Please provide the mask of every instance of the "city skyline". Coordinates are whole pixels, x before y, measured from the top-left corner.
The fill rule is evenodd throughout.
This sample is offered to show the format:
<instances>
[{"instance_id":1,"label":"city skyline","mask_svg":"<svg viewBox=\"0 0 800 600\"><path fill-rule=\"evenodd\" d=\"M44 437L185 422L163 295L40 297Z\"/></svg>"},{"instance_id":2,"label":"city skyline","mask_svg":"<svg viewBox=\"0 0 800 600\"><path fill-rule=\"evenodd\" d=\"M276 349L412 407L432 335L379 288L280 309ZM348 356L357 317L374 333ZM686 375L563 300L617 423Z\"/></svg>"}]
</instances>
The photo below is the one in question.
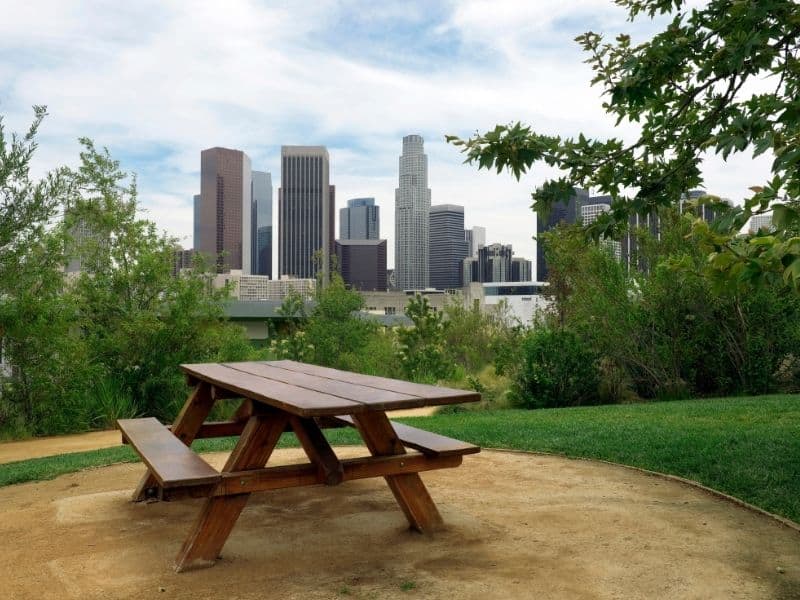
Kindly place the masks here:
<instances>
[{"instance_id":1,"label":"city skyline","mask_svg":"<svg viewBox=\"0 0 800 600\"><path fill-rule=\"evenodd\" d=\"M279 266L272 267L272 256L279 263L279 254L274 247L281 243L280 237L273 236L273 222L276 232L280 231L278 220L280 212L272 208L279 205L273 190L271 173L252 169L248 154L242 150L213 147L201 151L201 166L208 155L237 159L250 170L250 240L244 233L244 209L237 218L242 218L241 247L248 243L251 249L250 272L254 275L267 275L274 280L280 277ZM328 212L329 230L341 233L337 240L379 239L380 227L380 207L372 197L346 199L347 206L339 210L339 222L336 222L335 212ZM478 246L486 245L486 228L478 226L468 229L464 227L464 207L451 204L430 206L428 225L432 226L434 219L450 213L454 210L459 213L457 237L449 236L447 244L455 244L464 249L458 253L468 253L468 249L473 249L476 256ZM202 195L193 195L193 244L182 244L185 251L198 250L200 241ZM330 178L330 157L325 146L283 146L282 154L314 153L322 157L325 163L325 170ZM448 279L447 268L443 265L435 265L433 252L434 238L429 237L429 273L437 272L437 283L431 274L427 287L439 287L439 280ZM418 144L421 149L424 141L414 134L402 138L406 148ZM427 179L425 153L410 161L417 161L423 173L423 180ZM329 185L332 202L328 207L335 205L335 185ZM234 267L226 263L225 268L243 268L244 258ZM454 272L460 278L461 268L460 258ZM217 189L220 184L218 170L207 175L217 177ZM454 281L448 280L444 288L457 287ZM241 177L244 194L247 176L245 172ZM243 210L248 200L243 194L240 203ZM259 264L264 258L268 258L269 266ZM222 216L229 220L228 211L223 210ZM353 221L347 225L342 219ZM453 229L452 222L447 230ZM410 171L406 175L413 178ZM386 251L382 260L386 261ZM436 240L437 245L443 240ZM346 231L352 235L345 236Z\"/></svg>"},{"instance_id":2,"label":"city skyline","mask_svg":"<svg viewBox=\"0 0 800 600\"><path fill-rule=\"evenodd\" d=\"M511 243L521 256L534 256L536 223L529 193L551 173L540 168L520 181L463 164L463 155L443 141L445 133L465 136L519 119L550 135L575 135L580 131L603 137L620 133L629 140L633 129L624 123L620 128L601 110L600 89L589 86L592 74L574 37L590 29L612 36L625 31L636 41L663 27L663 18L627 23L625 10L607 0L497 2L489 12L476 0L454 3L429 1L398 6L345 3L268 6L235 1L222 14L211 5L132 4L114 11L102 11L83 3L13 4L0 24L0 49L7 58L0 67L0 105L8 130L26 131L34 104L47 104L50 115L43 124L34 173L78 161L80 135L93 138L99 148L105 145L126 170L137 173L143 213L188 247L192 245L192 196L198 192L197 152L212 145L243 149L251 158L254 169L273 173L273 186L280 186L280 146L286 144L327 145L332 157L331 173L339 192L338 210L347 198L371 196L384 208L383 231L394 232L393 198L396 185L396 140L413 131L425 138L429 164L429 183L436 203L456 203L465 206L466 227L487 226L490 242ZM727 165L716 155L704 161L705 188L737 201L754 185L763 185L772 157L765 154L757 159L735 154ZM204 84L206 73L215 72L215 86ZM389 264L394 265L394 243L388 244ZM251 76L270 64L268 77Z\"/></svg>"}]
</instances>

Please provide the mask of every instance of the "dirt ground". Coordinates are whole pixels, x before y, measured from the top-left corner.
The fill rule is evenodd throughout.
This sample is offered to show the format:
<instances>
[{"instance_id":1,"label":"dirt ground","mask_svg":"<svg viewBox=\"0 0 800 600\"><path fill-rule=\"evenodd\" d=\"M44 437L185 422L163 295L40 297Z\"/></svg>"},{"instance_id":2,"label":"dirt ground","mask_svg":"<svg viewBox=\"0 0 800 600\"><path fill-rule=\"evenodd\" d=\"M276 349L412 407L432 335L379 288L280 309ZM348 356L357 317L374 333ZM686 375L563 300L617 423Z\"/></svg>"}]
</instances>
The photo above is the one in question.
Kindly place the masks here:
<instances>
[{"instance_id":1,"label":"dirt ground","mask_svg":"<svg viewBox=\"0 0 800 600\"><path fill-rule=\"evenodd\" d=\"M0 488L0 536L3 559L0 563L0 597L13 599L84 598L299 598L562 599L710 598L777 599L800 598L800 534L769 519L685 485L607 464L533 455L487 451L466 458L462 467L422 474L447 523L447 529L430 537L410 532L384 481L378 479L349 482L333 488L317 487L253 494L223 551L223 556L213 568L176 574L171 564L203 500L132 504L128 497L143 471L142 464L118 465L61 476L55 480ZM274 457L279 464L304 460L299 450L280 450ZM343 458L364 454L363 448L336 449ZM224 453L205 455L218 468L225 461Z\"/></svg>"},{"instance_id":2,"label":"dirt ground","mask_svg":"<svg viewBox=\"0 0 800 600\"><path fill-rule=\"evenodd\" d=\"M0 464L5 463L60 454L86 451L115 446L119 445L121 441L120 433L116 430L110 430L68 435L38 438L12 442L0 442ZM435 412L436 407L425 407L421 408L387 412L391 418L402 417L409 417L428 416Z\"/></svg>"}]
</instances>

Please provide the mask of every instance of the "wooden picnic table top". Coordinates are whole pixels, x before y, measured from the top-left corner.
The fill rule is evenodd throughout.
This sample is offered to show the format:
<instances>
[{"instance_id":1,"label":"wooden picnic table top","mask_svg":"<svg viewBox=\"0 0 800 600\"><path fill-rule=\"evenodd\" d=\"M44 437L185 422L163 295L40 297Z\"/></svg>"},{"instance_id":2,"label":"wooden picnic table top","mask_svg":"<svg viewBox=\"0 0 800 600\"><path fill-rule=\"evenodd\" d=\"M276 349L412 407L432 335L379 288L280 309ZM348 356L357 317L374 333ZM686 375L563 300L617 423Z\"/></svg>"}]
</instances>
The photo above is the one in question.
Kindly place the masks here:
<instances>
[{"instance_id":1,"label":"wooden picnic table top","mask_svg":"<svg viewBox=\"0 0 800 600\"><path fill-rule=\"evenodd\" d=\"M481 395L472 391L447 388L355 373L288 360L276 361L185 364L180 366L190 379L204 381L233 393L261 402L302 417L318 417L404 409L479 401Z\"/></svg>"}]
</instances>

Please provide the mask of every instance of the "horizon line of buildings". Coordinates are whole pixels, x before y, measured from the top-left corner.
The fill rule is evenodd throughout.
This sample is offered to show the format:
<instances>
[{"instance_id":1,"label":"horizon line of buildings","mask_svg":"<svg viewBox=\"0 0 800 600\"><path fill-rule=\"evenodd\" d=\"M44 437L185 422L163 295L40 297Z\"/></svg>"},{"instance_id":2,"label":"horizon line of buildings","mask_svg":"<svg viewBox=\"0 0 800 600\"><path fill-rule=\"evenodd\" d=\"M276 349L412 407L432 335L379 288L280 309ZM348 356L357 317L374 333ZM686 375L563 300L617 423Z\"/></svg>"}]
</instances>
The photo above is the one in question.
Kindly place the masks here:
<instances>
[{"instance_id":1,"label":"horizon line of buildings","mask_svg":"<svg viewBox=\"0 0 800 600\"><path fill-rule=\"evenodd\" d=\"M279 267L273 278L272 257L274 242L271 172L253 170L250 158L242 150L214 147L201 151L201 191L194 199L193 249L176 251L175 272L190 266L193 253L202 253L215 261L218 273L241 272L241 277L266 277L270 279L315 279L320 272L325 283L332 267L338 270L347 284L358 290L417 289L455 289L472 283L531 280L531 262L512 257L511 245L485 244L486 231L484 227L464 228L464 207L452 204L431 205L424 141L420 135L404 136L395 195L395 269L387 270L387 239L380 239L380 208L372 197L351 199L339 211L339 239L335 239L335 186L330 183L330 157L325 146L281 146L281 185L278 190L277 238Z\"/></svg>"}]
</instances>

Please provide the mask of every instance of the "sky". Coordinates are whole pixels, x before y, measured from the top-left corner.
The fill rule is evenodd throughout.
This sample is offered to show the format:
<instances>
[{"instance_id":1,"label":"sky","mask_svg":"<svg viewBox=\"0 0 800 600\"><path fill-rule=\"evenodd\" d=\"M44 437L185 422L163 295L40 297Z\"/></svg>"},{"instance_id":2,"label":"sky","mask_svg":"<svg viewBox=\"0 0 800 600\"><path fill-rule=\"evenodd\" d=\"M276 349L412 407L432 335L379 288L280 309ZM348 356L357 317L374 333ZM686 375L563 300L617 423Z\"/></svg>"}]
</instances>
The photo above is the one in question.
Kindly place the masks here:
<instances>
[{"instance_id":1,"label":"sky","mask_svg":"<svg viewBox=\"0 0 800 600\"><path fill-rule=\"evenodd\" d=\"M624 11L610 0L426 0L416 1L317 0L313 2L234 0L224 2L143 0L124 3L110 1L28 0L5 5L0 23L0 112L9 131L24 131L30 123L33 104L46 104L49 115L41 128L34 172L40 174L61 164L76 164L80 148L77 139L85 135L109 150L125 170L137 175L142 212L188 248L192 246L192 197L200 191L200 150L216 145L243 150L251 157L253 169L271 171L277 204L281 145L327 145L338 210L350 198L372 196L381 208L381 237L389 239L389 265L394 263L394 197L403 135L414 133L424 137L433 204L457 203L465 207L465 225L486 227L488 243L512 243L516 257L535 258L535 216L531 210L531 192L554 172L541 167L519 180L463 164L463 155L443 140L446 133L466 137L519 119L548 134L635 137L635 128L617 128L601 107L600 89L590 87L591 71L574 37L589 30L612 36L624 32L642 42L664 25L645 18L630 24ZM704 170L707 191L739 202L751 186L765 181L770 159L738 155L728 161L707 158Z\"/></svg>"}]
</instances>

